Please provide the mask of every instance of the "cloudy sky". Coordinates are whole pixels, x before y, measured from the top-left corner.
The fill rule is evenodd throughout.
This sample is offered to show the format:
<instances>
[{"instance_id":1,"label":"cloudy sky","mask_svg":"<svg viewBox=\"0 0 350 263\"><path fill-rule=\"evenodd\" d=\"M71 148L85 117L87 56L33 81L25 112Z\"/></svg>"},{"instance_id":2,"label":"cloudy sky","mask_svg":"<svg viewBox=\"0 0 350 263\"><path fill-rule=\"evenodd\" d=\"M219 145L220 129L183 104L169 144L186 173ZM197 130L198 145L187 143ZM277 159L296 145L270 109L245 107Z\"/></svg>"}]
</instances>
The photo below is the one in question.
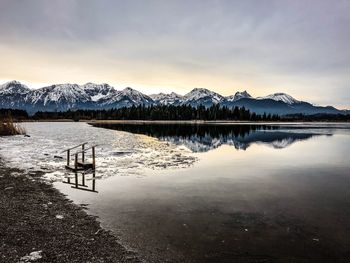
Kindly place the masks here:
<instances>
[{"instance_id":1,"label":"cloudy sky","mask_svg":"<svg viewBox=\"0 0 350 263\"><path fill-rule=\"evenodd\" d=\"M254 97L275 92L286 92L297 98L323 105L333 104L341 108L350 108L350 0L270 0L242 1L226 0L131 0L125 1L109 0L0 0L0 82L15 79L34 87L56 83L75 83L82 84L87 82L108 83L118 88L130 86L147 94L173 91L183 94L195 87L207 88L228 96L239 90L248 90Z\"/></svg>"}]
</instances>

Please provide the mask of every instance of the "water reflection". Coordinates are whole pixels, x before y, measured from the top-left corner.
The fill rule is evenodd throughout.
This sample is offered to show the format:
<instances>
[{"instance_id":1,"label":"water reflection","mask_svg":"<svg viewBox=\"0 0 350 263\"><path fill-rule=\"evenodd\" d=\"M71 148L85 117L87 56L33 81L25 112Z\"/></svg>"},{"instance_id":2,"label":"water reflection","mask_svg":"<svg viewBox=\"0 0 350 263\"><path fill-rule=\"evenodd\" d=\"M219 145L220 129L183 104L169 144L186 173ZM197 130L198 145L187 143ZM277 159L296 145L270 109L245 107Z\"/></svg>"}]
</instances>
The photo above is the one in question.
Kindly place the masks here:
<instances>
[{"instance_id":1,"label":"water reflection","mask_svg":"<svg viewBox=\"0 0 350 263\"><path fill-rule=\"evenodd\" d=\"M89 212L99 217L103 225L116 233L121 243L136 251L148 262L300 262L348 262L350 242L350 205L349 176L350 130L312 127L298 127L269 125L224 125L220 126L190 125L114 125L109 128L156 137L163 141L177 140L179 144L193 144L193 150L207 152L190 155L199 157L196 164L184 169L145 169L144 165L135 168L142 176L111 176L98 182L99 195L85 191L77 191L68 184L55 183L55 186L78 204L89 204ZM130 144L131 133L115 132L121 138L129 138L124 140L133 151L138 151L141 146L148 150L123 161L132 164L156 150L160 152L148 158L157 161L162 157L165 163L169 159L163 157L172 145L144 136L134 136L153 141L149 144ZM86 185L78 175L77 181L71 178L72 186ZM96 131L95 136L105 136L106 129L90 129ZM115 164L118 170L123 166L121 154ZM130 174L130 168L126 168L121 173ZM158 141L155 147L150 148L154 141ZM97 177L102 173L99 165ZM272 147L260 147L261 143Z\"/></svg>"},{"instance_id":2,"label":"water reflection","mask_svg":"<svg viewBox=\"0 0 350 263\"><path fill-rule=\"evenodd\" d=\"M124 123L110 124L105 123L101 124L94 124L94 126L128 132L136 134L143 134L176 144L185 146L194 152L205 152L216 148L224 144L233 146L239 150L246 150L251 144L255 143L266 144L276 149L282 149L296 142L306 140L316 136L325 135L325 133L320 133L316 131L299 129L301 127L285 127L273 125L204 125L182 124L160 124ZM328 136L332 133L326 133Z\"/></svg>"},{"instance_id":3,"label":"water reflection","mask_svg":"<svg viewBox=\"0 0 350 263\"><path fill-rule=\"evenodd\" d=\"M96 177L95 172L90 173L81 173L75 172L74 175L74 177L69 176L65 177L66 181L63 181L63 183L72 185L71 188L72 188L85 191L98 193L98 191L96 191Z\"/></svg>"}]
</instances>

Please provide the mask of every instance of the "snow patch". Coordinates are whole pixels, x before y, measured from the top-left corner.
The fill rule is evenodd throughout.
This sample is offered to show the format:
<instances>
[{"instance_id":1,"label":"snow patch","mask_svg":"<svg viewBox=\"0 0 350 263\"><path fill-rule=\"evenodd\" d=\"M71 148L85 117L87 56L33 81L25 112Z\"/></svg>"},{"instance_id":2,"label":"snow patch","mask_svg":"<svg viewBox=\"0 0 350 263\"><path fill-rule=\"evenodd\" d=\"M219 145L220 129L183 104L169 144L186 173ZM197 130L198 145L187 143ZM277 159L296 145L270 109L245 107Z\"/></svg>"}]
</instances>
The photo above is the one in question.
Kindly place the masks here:
<instances>
[{"instance_id":1,"label":"snow patch","mask_svg":"<svg viewBox=\"0 0 350 263\"><path fill-rule=\"evenodd\" d=\"M41 250L39 251L34 251L30 253L30 254L20 258L20 261L17 263L24 263L38 260L42 258L42 254L41 256L42 251Z\"/></svg>"},{"instance_id":2,"label":"snow patch","mask_svg":"<svg viewBox=\"0 0 350 263\"><path fill-rule=\"evenodd\" d=\"M256 99L271 99L277 101L281 101L290 105L294 104L295 103L299 103L301 102L297 100L291 96L287 94L283 93L275 93L264 97L259 97Z\"/></svg>"}]
</instances>

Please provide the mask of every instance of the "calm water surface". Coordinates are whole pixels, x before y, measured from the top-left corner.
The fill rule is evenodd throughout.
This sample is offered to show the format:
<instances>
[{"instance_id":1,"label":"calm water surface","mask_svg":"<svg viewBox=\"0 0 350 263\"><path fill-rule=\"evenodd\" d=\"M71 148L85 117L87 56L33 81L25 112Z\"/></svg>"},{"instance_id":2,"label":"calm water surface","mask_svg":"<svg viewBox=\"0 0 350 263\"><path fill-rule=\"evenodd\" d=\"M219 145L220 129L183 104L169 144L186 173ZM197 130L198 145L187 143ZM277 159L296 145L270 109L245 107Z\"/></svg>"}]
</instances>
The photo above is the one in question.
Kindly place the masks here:
<instances>
[{"instance_id":1,"label":"calm water surface","mask_svg":"<svg viewBox=\"0 0 350 263\"><path fill-rule=\"evenodd\" d=\"M94 181L91 174L81 175L55 183L56 187L77 203L89 204L89 213L99 216L103 226L115 232L123 244L139 253L142 257L151 262L348 262L350 255L350 132L347 125L328 126L316 125L275 126L247 125L144 125L140 124L128 125L113 124L96 129L118 133L125 132L146 135L145 140L149 137L188 149L195 161L186 167L157 169L142 167L136 176L127 172ZM84 191L76 188L88 189L94 191ZM113 165L118 166L118 159ZM100 175L97 168L96 176Z\"/></svg>"}]
</instances>

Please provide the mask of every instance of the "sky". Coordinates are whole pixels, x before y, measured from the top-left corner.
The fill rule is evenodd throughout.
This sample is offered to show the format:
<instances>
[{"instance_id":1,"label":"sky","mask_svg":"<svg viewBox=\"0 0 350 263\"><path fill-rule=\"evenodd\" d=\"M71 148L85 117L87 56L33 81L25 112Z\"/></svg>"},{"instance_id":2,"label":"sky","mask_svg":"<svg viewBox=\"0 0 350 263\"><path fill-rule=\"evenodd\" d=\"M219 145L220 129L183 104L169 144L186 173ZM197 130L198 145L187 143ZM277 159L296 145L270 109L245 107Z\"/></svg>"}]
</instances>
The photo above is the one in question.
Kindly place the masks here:
<instances>
[{"instance_id":1,"label":"sky","mask_svg":"<svg viewBox=\"0 0 350 263\"><path fill-rule=\"evenodd\" d=\"M107 83L119 89L129 86L147 94L173 91L183 95L194 88L207 88L223 95L230 95L246 89L252 96L262 96L277 92L285 92L298 99L321 105L334 105L340 108L350 108L350 0L258 0L254 1L216 0L59 0L0 0L0 83L15 79L35 88L51 84L66 83Z\"/></svg>"}]
</instances>

